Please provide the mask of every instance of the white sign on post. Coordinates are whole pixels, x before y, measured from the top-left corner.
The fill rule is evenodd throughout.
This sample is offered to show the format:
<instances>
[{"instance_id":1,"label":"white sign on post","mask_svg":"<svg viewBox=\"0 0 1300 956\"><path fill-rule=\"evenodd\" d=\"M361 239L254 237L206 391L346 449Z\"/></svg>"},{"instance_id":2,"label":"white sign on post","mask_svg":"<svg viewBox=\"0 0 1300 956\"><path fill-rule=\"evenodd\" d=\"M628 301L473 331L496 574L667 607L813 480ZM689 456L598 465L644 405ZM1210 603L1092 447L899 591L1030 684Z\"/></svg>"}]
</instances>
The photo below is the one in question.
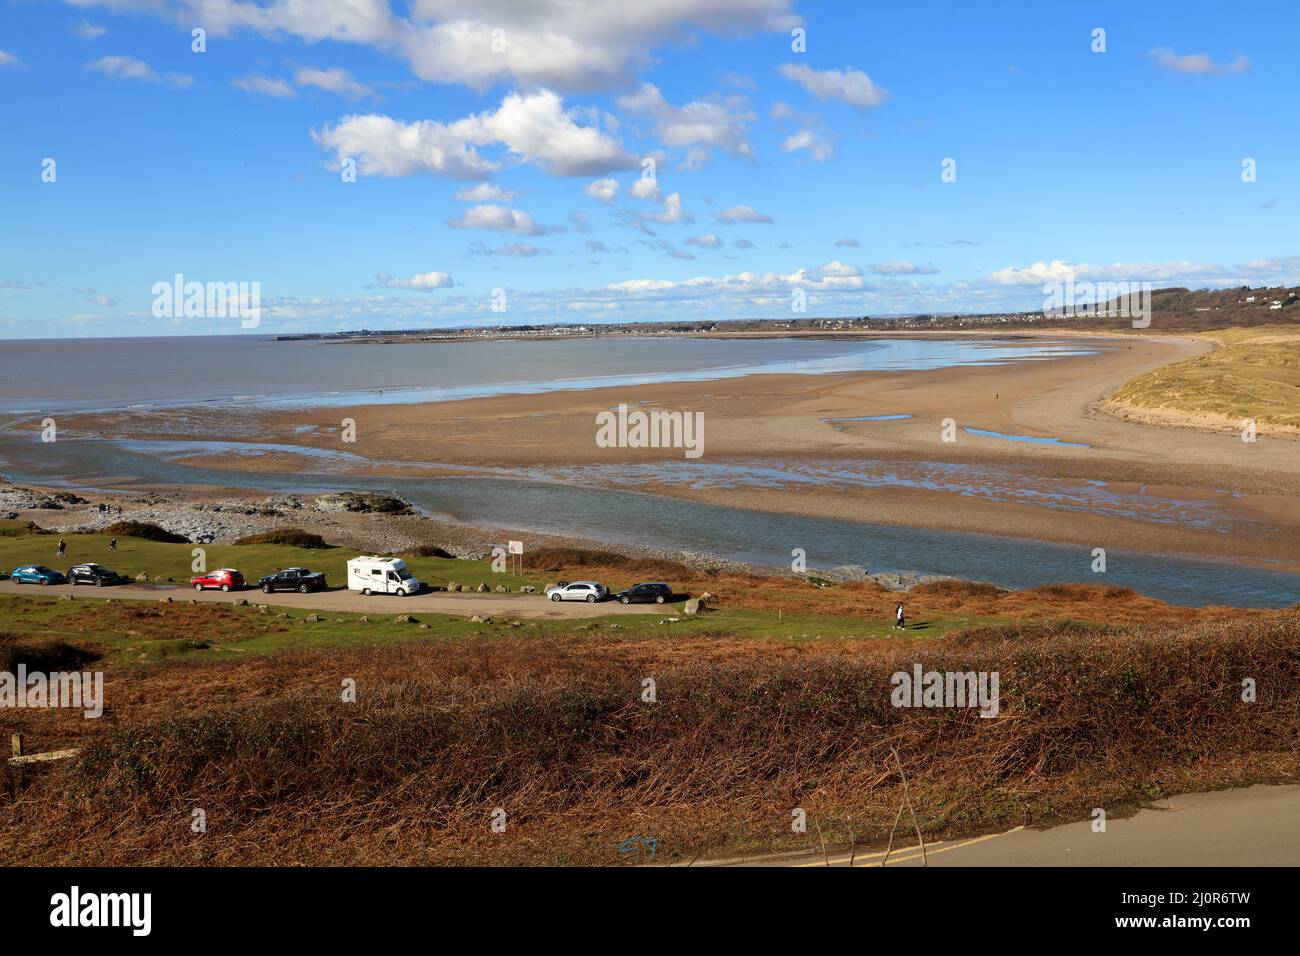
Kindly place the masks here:
<instances>
[{"instance_id":1,"label":"white sign on post","mask_svg":"<svg viewBox=\"0 0 1300 956\"><path fill-rule=\"evenodd\" d=\"M518 555L523 555L523 543L520 541L510 540L508 543L508 553Z\"/></svg>"}]
</instances>

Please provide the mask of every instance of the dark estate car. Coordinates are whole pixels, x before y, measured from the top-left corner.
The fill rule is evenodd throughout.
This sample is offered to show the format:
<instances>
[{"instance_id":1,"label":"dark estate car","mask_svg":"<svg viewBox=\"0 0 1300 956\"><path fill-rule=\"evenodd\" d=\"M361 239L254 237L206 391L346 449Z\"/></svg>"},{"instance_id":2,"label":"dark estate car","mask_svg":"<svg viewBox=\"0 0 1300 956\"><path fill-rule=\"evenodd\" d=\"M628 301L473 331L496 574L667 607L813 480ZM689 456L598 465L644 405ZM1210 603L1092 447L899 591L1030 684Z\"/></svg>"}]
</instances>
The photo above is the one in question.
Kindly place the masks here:
<instances>
[{"instance_id":1,"label":"dark estate car","mask_svg":"<svg viewBox=\"0 0 1300 956\"><path fill-rule=\"evenodd\" d=\"M672 589L668 584L661 582L649 582L638 584L633 587L617 593L615 597L620 603L626 605L632 603L655 603L662 604L672 599L673 593Z\"/></svg>"},{"instance_id":2,"label":"dark estate car","mask_svg":"<svg viewBox=\"0 0 1300 956\"><path fill-rule=\"evenodd\" d=\"M86 584L97 586L113 585L127 582L126 578L116 572L93 563L87 563L74 566L69 570L66 576L68 583L73 585Z\"/></svg>"},{"instance_id":3,"label":"dark estate car","mask_svg":"<svg viewBox=\"0 0 1300 956\"><path fill-rule=\"evenodd\" d=\"M297 591L301 593L324 590L326 586L326 580L323 573L310 571L304 568L288 568L271 575L260 578L259 585L262 591L266 593L277 591Z\"/></svg>"}]
</instances>

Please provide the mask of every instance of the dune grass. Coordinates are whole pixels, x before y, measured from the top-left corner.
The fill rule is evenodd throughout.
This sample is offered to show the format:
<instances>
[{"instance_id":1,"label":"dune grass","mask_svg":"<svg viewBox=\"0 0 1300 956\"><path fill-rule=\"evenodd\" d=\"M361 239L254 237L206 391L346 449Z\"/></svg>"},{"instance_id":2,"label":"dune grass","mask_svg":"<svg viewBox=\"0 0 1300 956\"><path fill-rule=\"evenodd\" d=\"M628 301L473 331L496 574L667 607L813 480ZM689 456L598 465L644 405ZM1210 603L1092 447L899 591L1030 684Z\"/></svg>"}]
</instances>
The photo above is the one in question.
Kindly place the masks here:
<instances>
[{"instance_id":1,"label":"dune grass","mask_svg":"<svg viewBox=\"0 0 1300 956\"><path fill-rule=\"evenodd\" d=\"M1300 431L1300 332L1292 325L1218 330L1199 334L1215 339L1220 347L1199 357L1154 370L1124 385L1110 396L1109 401L1116 409L1198 417L1206 420L1188 424L1218 424L1238 429L1243 419L1254 419L1259 430Z\"/></svg>"}]
</instances>

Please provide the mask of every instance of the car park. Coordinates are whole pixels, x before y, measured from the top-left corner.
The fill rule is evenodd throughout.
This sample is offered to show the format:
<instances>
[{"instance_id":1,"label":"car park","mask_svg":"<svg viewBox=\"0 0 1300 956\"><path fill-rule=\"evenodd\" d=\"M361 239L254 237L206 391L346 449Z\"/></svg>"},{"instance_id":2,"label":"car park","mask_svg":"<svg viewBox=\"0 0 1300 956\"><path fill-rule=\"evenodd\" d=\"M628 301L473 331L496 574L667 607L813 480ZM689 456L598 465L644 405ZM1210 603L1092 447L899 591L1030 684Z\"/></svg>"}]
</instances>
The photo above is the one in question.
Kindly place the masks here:
<instances>
[{"instance_id":1,"label":"car park","mask_svg":"<svg viewBox=\"0 0 1300 956\"><path fill-rule=\"evenodd\" d=\"M44 566L36 565L27 565L15 568L11 573L11 580L16 584L28 584L49 585L65 583L66 578L62 573Z\"/></svg>"},{"instance_id":2,"label":"car park","mask_svg":"<svg viewBox=\"0 0 1300 956\"><path fill-rule=\"evenodd\" d=\"M104 586L125 583L127 579L123 576L112 570L93 563L85 563L74 566L67 572L66 579L70 585L87 584L95 586Z\"/></svg>"},{"instance_id":3,"label":"car park","mask_svg":"<svg viewBox=\"0 0 1300 956\"><path fill-rule=\"evenodd\" d=\"M671 586L662 582L644 582L613 595L621 604L626 605L633 603L653 603L662 604L672 599L673 593Z\"/></svg>"},{"instance_id":4,"label":"car park","mask_svg":"<svg viewBox=\"0 0 1300 956\"><path fill-rule=\"evenodd\" d=\"M224 592L242 589L245 585L245 580L241 572L236 569L224 568L191 578L191 583L195 590L218 589Z\"/></svg>"},{"instance_id":5,"label":"car park","mask_svg":"<svg viewBox=\"0 0 1300 956\"><path fill-rule=\"evenodd\" d=\"M259 581L259 586L264 593L271 593L277 591L295 591L302 593L324 590L326 586L324 573L310 571L305 568L295 567L285 569L274 574L262 577Z\"/></svg>"},{"instance_id":6,"label":"car park","mask_svg":"<svg viewBox=\"0 0 1300 956\"><path fill-rule=\"evenodd\" d=\"M595 603L604 599L608 596L608 592L604 585L597 582L587 581L579 581L566 584L553 586L546 589L546 596L553 601L585 601L589 603Z\"/></svg>"}]
</instances>

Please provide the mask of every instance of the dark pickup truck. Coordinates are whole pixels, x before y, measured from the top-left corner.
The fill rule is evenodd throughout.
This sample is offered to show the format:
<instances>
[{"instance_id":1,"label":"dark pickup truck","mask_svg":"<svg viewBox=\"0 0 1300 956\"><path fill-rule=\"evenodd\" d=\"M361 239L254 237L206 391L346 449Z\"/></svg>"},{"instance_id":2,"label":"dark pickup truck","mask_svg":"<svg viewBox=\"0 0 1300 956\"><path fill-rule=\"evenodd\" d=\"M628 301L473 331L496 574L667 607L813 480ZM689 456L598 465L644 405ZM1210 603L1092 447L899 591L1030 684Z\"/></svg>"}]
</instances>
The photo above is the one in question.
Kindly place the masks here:
<instances>
[{"instance_id":1,"label":"dark pickup truck","mask_svg":"<svg viewBox=\"0 0 1300 956\"><path fill-rule=\"evenodd\" d=\"M259 579L259 586L264 593L271 593L275 591L295 591L302 593L324 590L326 586L326 580L323 573L310 571L304 568L289 568Z\"/></svg>"}]
</instances>

